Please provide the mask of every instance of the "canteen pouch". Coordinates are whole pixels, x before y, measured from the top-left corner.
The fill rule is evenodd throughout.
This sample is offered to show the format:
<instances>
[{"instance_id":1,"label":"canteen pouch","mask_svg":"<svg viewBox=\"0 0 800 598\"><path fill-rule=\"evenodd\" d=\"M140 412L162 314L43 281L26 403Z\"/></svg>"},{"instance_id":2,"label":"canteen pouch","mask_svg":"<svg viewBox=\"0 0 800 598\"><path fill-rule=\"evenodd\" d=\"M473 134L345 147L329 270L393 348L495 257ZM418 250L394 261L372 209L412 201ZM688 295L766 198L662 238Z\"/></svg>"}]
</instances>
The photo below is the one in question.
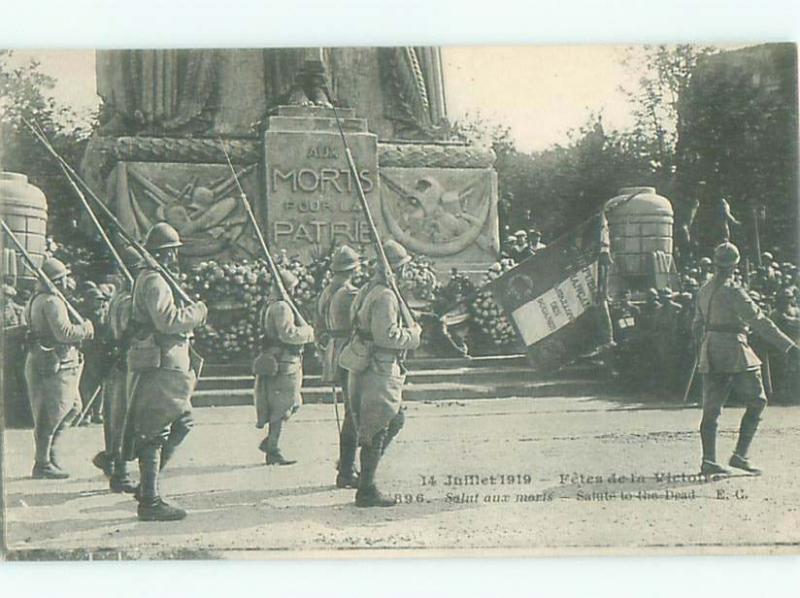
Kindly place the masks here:
<instances>
[{"instance_id":1,"label":"canteen pouch","mask_svg":"<svg viewBox=\"0 0 800 598\"><path fill-rule=\"evenodd\" d=\"M370 347L355 335L348 344L343 349L339 357L338 364L341 368L351 372L357 373L365 371L369 366L371 357L370 352Z\"/></svg>"},{"instance_id":2,"label":"canteen pouch","mask_svg":"<svg viewBox=\"0 0 800 598\"><path fill-rule=\"evenodd\" d=\"M201 374L204 363L204 358L196 351L192 345L190 345L189 350L190 368L194 373L196 379L199 379Z\"/></svg>"},{"instance_id":3,"label":"canteen pouch","mask_svg":"<svg viewBox=\"0 0 800 598\"><path fill-rule=\"evenodd\" d=\"M263 352L254 359L252 366L252 373L256 375L267 376L274 376L278 374L279 364L274 353L268 352Z\"/></svg>"},{"instance_id":4,"label":"canteen pouch","mask_svg":"<svg viewBox=\"0 0 800 598\"><path fill-rule=\"evenodd\" d=\"M133 341L128 351L127 358L127 362L129 371L139 371L161 367L161 348L155 342L153 334L143 339Z\"/></svg>"}]
</instances>

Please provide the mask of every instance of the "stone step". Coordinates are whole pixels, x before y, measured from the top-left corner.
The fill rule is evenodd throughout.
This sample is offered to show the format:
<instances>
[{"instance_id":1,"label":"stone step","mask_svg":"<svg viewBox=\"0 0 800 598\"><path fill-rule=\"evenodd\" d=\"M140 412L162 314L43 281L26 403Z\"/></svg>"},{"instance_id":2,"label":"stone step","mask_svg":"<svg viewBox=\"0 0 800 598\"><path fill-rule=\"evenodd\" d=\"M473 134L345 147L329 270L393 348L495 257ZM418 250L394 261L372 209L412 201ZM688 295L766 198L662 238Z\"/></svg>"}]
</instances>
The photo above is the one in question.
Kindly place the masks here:
<instances>
[{"instance_id":1,"label":"stone step","mask_svg":"<svg viewBox=\"0 0 800 598\"><path fill-rule=\"evenodd\" d=\"M453 358L411 358L405 361L409 371L415 371L437 369L457 370L462 369L497 368L506 366L517 367L526 367L530 368L524 355L514 354L516 355L485 356L469 359L457 357ZM240 376L250 376L251 363L234 363L212 364L206 363L201 377ZM310 372L313 368L313 364L306 360L306 370Z\"/></svg>"},{"instance_id":2,"label":"stone step","mask_svg":"<svg viewBox=\"0 0 800 598\"><path fill-rule=\"evenodd\" d=\"M475 384L453 381L407 384L403 391L404 400L416 401L463 400L517 397L591 396L601 394L606 385L598 377L579 379L541 380L524 384L517 383ZM251 405L253 401L253 387L234 389L198 390L192 395L192 404L196 407L217 407ZM310 404L332 402L330 390L324 387L304 387L302 391L304 402Z\"/></svg>"},{"instance_id":3,"label":"stone step","mask_svg":"<svg viewBox=\"0 0 800 598\"><path fill-rule=\"evenodd\" d=\"M409 370L407 378L409 383L416 383L456 381L486 384L494 384L502 382L517 383L536 382L542 378L528 367L511 366L511 367L456 368ZM198 381L197 390L208 390L252 388L254 383L254 377L249 375L204 376ZM317 374L306 374L303 379L304 388L326 387L330 385L321 381L321 376ZM574 376L576 372L569 372Z\"/></svg>"}]
</instances>

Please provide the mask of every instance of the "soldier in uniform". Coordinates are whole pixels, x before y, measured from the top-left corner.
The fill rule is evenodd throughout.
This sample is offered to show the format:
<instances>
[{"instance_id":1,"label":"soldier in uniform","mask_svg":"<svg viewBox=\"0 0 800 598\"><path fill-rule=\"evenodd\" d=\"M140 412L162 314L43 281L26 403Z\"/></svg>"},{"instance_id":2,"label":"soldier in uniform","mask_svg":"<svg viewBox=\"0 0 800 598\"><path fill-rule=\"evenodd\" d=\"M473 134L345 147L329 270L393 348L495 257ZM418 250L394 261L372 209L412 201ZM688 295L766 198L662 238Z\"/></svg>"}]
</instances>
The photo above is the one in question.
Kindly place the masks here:
<instances>
[{"instance_id":1,"label":"soldier in uniform","mask_svg":"<svg viewBox=\"0 0 800 598\"><path fill-rule=\"evenodd\" d=\"M357 428L347 398L347 371L339 367L339 356L341 351L351 334L350 310L358 290L351 280L359 269L360 257L356 251L345 245L338 249L332 258L331 267L333 275L331 281L323 290L318 301L316 335L324 352L322 362L322 382L332 384L335 391L335 386L340 386L344 397L345 411L344 420L340 434L340 452L336 482L337 488L358 488L358 478L355 468L355 461L358 444Z\"/></svg>"},{"instance_id":2,"label":"soldier in uniform","mask_svg":"<svg viewBox=\"0 0 800 598\"><path fill-rule=\"evenodd\" d=\"M660 305L656 308L653 318L654 345L658 362L661 389L670 395L677 390L676 384L682 380L677 376L679 355L678 344L678 327L682 306L673 300L673 291L669 286L659 290L659 297Z\"/></svg>"},{"instance_id":3,"label":"soldier in uniform","mask_svg":"<svg viewBox=\"0 0 800 598\"><path fill-rule=\"evenodd\" d=\"M508 251L509 257L513 259L518 263L523 261L532 255L533 255L527 238L527 233L523 230L518 230L514 235L514 242Z\"/></svg>"},{"instance_id":4,"label":"soldier in uniform","mask_svg":"<svg viewBox=\"0 0 800 598\"><path fill-rule=\"evenodd\" d=\"M104 438L105 448L93 458L93 463L110 478L109 483L111 491L133 493L137 489L128 472L127 463L122 454L122 432L127 411L127 349L130 342L131 291L125 277L120 275L108 306L106 324L115 349L111 354L109 368L106 372L102 390ZM141 266L141 256L133 247L128 246L121 253L122 260L134 277Z\"/></svg>"},{"instance_id":5,"label":"soldier in uniform","mask_svg":"<svg viewBox=\"0 0 800 598\"><path fill-rule=\"evenodd\" d=\"M701 338L698 371L703 374L703 415L700 427L703 454L701 472L706 475L730 473L716 459L716 444L717 422L722 408L734 388L746 398L747 406L741 421L738 440L729 465L755 474L760 471L748 462L747 453L767 403L761 375L761 362L748 344L748 327L779 350L787 352L790 359L797 360L799 349L753 302L745 290L733 282L734 270L740 259L738 248L731 243L721 243L714 251L715 276L698 292L694 327L696 340Z\"/></svg>"},{"instance_id":6,"label":"soldier in uniform","mask_svg":"<svg viewBox=\"0 0 800 598\"><path fill-rule=\"evenodd\" d=\"M63 479L69 477L59 456L59 442L68 422L80 408L79 381L83 365L82 355L78 348L79 343L94 336L93 324L88 319L79 325L71 322L65 302L40 282L26 307L25 318L30 327L29 351L25 363L25 376L34 422L36 454L32 477L38 479ZM63 290L67 289L69 271L62 262L54 258L46 258L42 266L42 271L52 282Z\"/></svg>"},{"instance_id":7,"label":"soldier in uniform","mask_svg":"<svg viewBox=\"0 0 800 598\"><path fill-rule=\"evenodd\" d=\"M391 507L395 502L381 493L375 485L375 474L380 459L387 447L404 423L404 414L401 409L402 391L406 371L403 362L405 351L416 349L420 343L421 328L416 323L409 329L404 323L400 309L406 309L387 283L386 274L380 266L370 282L361 289L352 304L351 315L354 335L340 356L340 364L349 371L348 397L357 422L360 447L361 471L355 505L362 507ZM402 277L402 268L412 259L405 248L391 239L383 245L389 264L398 277Z\"/></svg>"},{"instance_id":8,"label":"soldier in uniform","mask_svg":"<svg viewBox=\"0 0 800 598\"><path fill-rule=\"evenodd\" d=\"M262 429L269 423L268 434L258 448L265 453L266 465L291 465L297 461L285 459L279 448L279 441L283 424L302 404L301 389L303 377L302 356L303 346L314 341L314 331L302 318L298 318L288 301L282 299L277 283L273 281L267 302L263 309L261 321L262 341L262 352L254 362L255 384L254 391L257 416L257 428ZM299 281L289 270L281 270L280 274L284 289L291 298Z\"/></svg>"},{"instance_id":9,"label":"soldier in uniform","mask_svg":"<svg viewBox=\"0 0 800 598\"><path fill-rule=\"evenodd\" d=\"M136 275L131 302L131 340L128 352L128 407L123 440L123 454L127 460L139 459L140 487L137 493L139 520L162 521L184 519L186 512L163 501L159 494L158 482L159 474L191 429L192 421L190 398L195 386L200 363L190 344L194 329L204 324L208 310L203 302L186 305L177 302L166 278L154 267L146 266ZM147 234L144 246L164 268L171 272L178 272L178 249L182 244L177 230L163 221L153 226Z\"/></svg>"}]
</instances>

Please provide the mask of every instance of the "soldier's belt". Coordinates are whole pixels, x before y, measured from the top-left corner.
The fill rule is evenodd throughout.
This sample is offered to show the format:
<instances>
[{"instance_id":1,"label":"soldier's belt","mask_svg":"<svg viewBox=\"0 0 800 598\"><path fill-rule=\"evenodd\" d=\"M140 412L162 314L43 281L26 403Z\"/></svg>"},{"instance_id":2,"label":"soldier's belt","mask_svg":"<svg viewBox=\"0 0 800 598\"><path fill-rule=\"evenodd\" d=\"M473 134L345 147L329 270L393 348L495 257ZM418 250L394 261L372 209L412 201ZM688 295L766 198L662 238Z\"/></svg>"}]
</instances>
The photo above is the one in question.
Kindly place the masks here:
<instances>
[{"instance_id":1,"label":"soldier's belt","mask_svg":"<svg viewBox=\"0 0 800 598\"><path fill-rule=\"evenodd\" d=\"M338 338L340 339L345 338L349 338L352 333L348 330L329 330L327 335L331 338Z\"/></svg>"},{"instance_id":2,"label":"soldier's belt","mask_svg":"<svg viewBox=\"0 0 800 598\"><path fill-rule=\"evenodd\" d=\"M743 328L738 326L723 326L717 325L715 326L709 326L705 328L707 332L727 333L734 334L742 334L747 331Z\"/></svg>"}]
</instances>

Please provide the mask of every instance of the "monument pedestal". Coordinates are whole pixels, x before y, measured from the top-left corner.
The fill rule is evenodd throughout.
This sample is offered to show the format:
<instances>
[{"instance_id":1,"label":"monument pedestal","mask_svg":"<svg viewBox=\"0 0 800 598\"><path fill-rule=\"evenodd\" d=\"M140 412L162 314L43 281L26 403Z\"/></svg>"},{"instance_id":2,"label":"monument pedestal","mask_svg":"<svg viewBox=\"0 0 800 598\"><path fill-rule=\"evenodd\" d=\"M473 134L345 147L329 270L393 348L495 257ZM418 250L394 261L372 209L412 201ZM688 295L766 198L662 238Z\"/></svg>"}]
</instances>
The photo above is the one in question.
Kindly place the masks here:
<instances>
[{"instance_id":1,"label":"monument pedestal","mask_svg":"<svg viewBox=\"0 0 800 598\"><path fill-rule=\"evenodd\" d=\"M356 184L349 167L333 109L317 107L281 106L269 117L264 135L265 200L259 208L257 216L271 246L285 250L288 255L299 255L305 263L329 251L332 247L347 244L362 252L369 250L370 234L358 197ZM366 119L356 118L352 109L337 109L342 128L358 171L358 176L373 214L380 212L377 136L368 131Z\"/></svg>"}]
</instances>

